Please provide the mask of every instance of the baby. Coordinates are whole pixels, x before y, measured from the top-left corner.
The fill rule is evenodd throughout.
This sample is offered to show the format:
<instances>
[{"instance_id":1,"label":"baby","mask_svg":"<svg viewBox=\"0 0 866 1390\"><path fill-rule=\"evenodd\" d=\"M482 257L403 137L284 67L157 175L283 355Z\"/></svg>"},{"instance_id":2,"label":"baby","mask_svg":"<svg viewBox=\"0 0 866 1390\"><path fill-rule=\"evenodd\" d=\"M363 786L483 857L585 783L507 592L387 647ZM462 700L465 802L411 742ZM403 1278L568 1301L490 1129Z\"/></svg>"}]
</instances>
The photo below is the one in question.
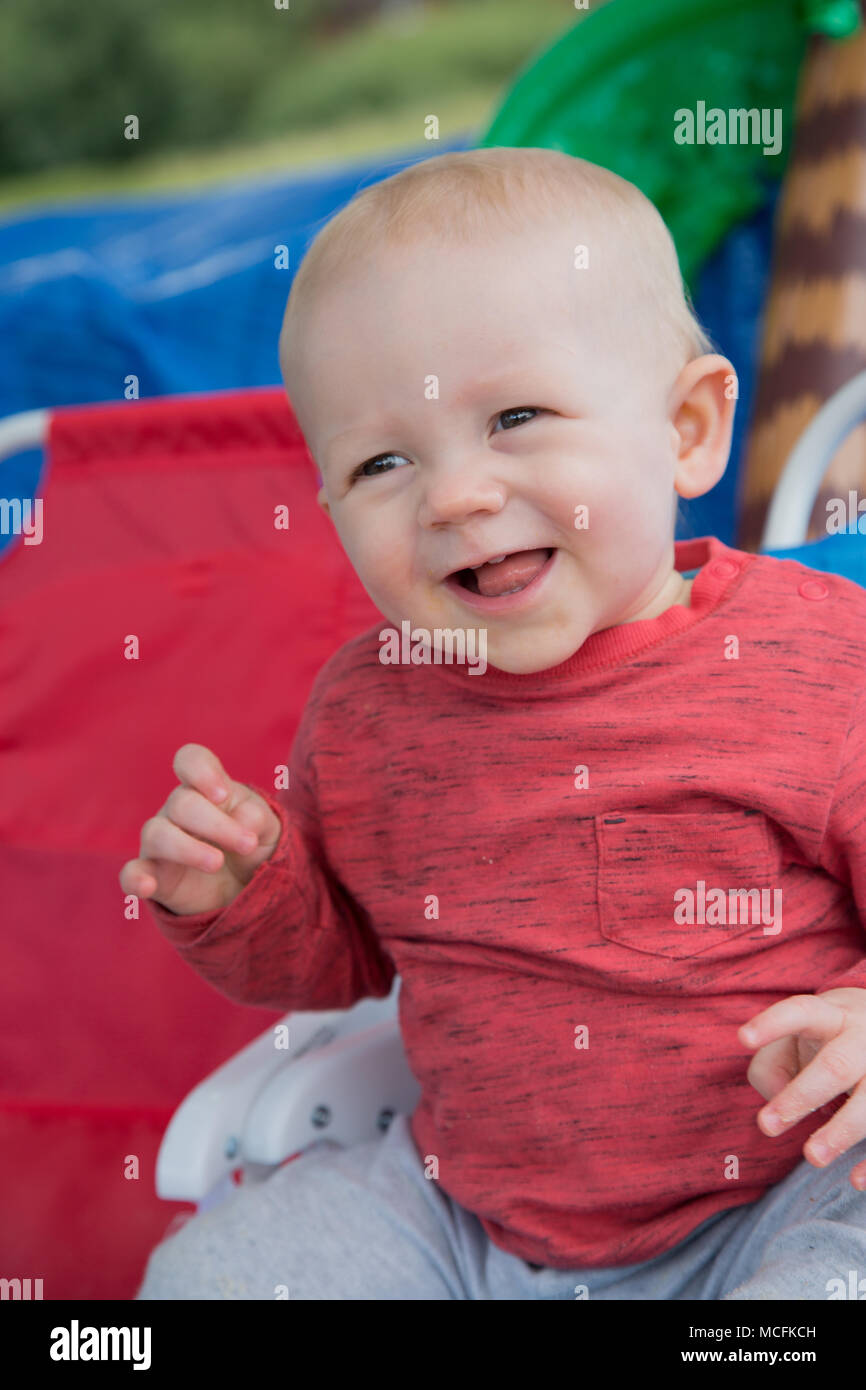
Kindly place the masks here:
<instances>
[{"instance_id":1,"label":"baby","mask_svg":"<svg viewBox=\"0 0 866 1390\"><path fill-rule=\"evenodd\" d=\"M555 150L496 148L436 156L362 191L317 235L293 282L279 347L286 390L322 479L319 499L366 591L387 620L345 644L318 674L292 749L288 792L237 783L210 749L187 743L173 762L178 783L121 873L121 887L148 900L159 928L202 976L236 1001L289 1011L346 1008L399 982L400 1031L422 1098L379 1139L346 1149L325 1142L185 1224L152 1253L138 1299L310 1299L822 1299L866 1296L866 641L866 592L846 580L702 538L674 544L677 500L707 493L727 466L737 378L694 320L665 223L638 189L609 172ZM485 634L486 669L453 658L455 635ZM415 654L393 659L406 623Z\"/></svg>"}]
</instances>

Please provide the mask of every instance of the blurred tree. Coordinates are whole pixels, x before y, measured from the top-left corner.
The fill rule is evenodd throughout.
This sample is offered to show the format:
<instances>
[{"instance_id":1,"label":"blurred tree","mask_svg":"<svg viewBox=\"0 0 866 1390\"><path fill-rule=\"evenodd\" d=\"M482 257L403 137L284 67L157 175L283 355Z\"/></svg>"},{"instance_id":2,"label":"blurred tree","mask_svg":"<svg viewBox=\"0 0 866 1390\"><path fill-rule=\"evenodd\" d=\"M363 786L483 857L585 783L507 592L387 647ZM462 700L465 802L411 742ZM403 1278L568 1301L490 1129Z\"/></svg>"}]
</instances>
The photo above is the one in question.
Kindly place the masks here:
<instances>
[{"instance_id":1,"label":"blurred tree","mask_svg":"<svg viewBox=\"0 0 866 1390\"><path fill-rule=\"evenodd\" d=\"M163 0L88 0L80 6L65 0L2 0L0 7L0 176L36 172L67 164L129 162L171 150L235 145L343 123L357 115L403 113L417 105L420 122L436 101L509 80L517 67L566 22L560 0L425 0L290 0L289 9L277 9L272 0L253 6L238 0ZM126 138L123 123L130 114L139 118L139 139Z\"/></svg>"},{"instance_id":2,"label":"blurred tree","mask_svg":"<svg viewBox=\"0 0 866 1390\"><path fill-rule=\"evenodd\" d=\"M72 6L65 0L4 0L0 12L0 171L19 172L77 160L107 160L149 154L169 144L195 144L238 136L250 98L263 82L298 70L313 39L314 20L321 11L312 0L292 0L290 11L239 6L236 0L187 0L181 9L167 0L149 0L148 5L118 4L116 0L87 0L86 6ZM140 119L140 138L135 144L124 137L124 118L131 113Z\"/></svg>"}]
</instances>

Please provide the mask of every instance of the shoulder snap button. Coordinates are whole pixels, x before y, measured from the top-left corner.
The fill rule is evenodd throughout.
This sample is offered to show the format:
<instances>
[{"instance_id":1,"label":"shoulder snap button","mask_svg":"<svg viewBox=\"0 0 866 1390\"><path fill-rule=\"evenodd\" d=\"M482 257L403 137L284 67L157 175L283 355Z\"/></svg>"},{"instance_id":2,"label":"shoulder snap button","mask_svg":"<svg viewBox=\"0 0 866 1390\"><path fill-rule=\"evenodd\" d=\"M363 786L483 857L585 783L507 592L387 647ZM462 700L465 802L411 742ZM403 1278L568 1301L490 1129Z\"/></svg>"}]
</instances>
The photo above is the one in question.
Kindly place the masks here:
<instances>
[{"instance_id":1,"label":"shoulder snap button","mask_svg":"<svg viewBox=\"0 0 866 1390\"><path fill-rule=\"evenodd\" d=\"M799 586L798 592L801 596L808 599L817 600L826 598L829 594L829 588L822 581L816 580L805 580Z\"/></svg>"},{"instance_id":2,"label":"shoulder snap button","mask_svg":"<svg viewBox=\"0 0 866 1390\"><path fill-rule=\"evenodd\" d=\"M720 578L727 578L736 574L739 570L739 566L733 562L725 559L721 559L713 562L709 567L709 571L713 575Z\"/></svg>"}]
</instances>

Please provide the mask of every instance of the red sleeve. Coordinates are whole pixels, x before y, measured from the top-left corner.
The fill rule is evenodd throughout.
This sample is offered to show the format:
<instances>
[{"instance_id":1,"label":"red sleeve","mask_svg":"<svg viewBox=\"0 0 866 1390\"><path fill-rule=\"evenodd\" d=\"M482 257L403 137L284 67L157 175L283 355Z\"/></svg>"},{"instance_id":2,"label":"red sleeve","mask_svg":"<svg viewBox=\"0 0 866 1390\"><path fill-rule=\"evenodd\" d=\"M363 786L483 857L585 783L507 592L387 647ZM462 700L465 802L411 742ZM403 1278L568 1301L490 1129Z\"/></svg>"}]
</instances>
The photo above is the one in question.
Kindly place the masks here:
<instances>
[{"instance_id":1,"label":"red sleeve","mask_svg":"<svg viewBox=\"0 0 866 1390\"><path fill-rule=\"evenodd\" d=\"M196 972L233 1001L286 1011L343 1009L366 997L384 997L389 993L396 971L392 959L384 954L366 911L353 899L327 863L317 809L312 738L313 717L308 702L292 748L288 790L275 793L249 783L267 802L281 821L281 835L273 853L230 905L219 912L180 916L146 900L158 928Z\"/></svg>"},{"instance_id":2,"label":"red sleeve","mask_svg":"<svg viewBox=\"0 0 866 1390\"><path fill-rule=\"evenodd\" d=\"M864 934L861 941L859 957L841 973L834 976L821 986L820 992L841 987L866 988L866 687L857 699L841 759L837 784L819 856L819 862L825 870L850 888Z\"/></svg>"}]
</instances>

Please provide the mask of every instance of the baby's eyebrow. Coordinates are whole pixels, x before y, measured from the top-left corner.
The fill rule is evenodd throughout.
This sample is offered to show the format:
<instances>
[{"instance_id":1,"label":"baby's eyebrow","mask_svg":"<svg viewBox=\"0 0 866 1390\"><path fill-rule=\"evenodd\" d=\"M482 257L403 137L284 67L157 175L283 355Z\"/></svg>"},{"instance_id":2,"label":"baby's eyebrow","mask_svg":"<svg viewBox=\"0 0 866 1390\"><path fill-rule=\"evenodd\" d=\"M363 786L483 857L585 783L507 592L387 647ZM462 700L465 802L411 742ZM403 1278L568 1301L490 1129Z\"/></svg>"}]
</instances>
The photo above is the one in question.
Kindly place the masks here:
<instances>
[{"instance_id":1,"label":"baby's eyebrow","mask_svg":"<svg viewBox=\"0 0 866 1390\"><path fill-rule=\"evenodd\" d=\"M374 439L405 427L405 421L396 412L389 412L350 427L327 437L322 446L323 451L332 449L340 440L358 438L365 438Z\"/></svg>"},{"instance_id":2,"label":"baby's eyebrow","mask_svg":"<svg viewBox=\"0 0 866 1390\"><path fill-rule=\"evenodd\" d=\"M471 380L463 389L456 392L452 398L453 404L461 405L474 399L495 394L534 391L538 385L526 371L516 372L512 370L486 378Z\"/></svg>"},{"instance_id":3,"label":"baby's eyebrow","mask_svg":"<svg viewBox=\"0 0 866 1390\"><path fill-rule=\"evenodd\" d=\"M540 399L545 390L550 390L550 382L537 381L529 373L512 370L480 379L474 378L454 392L444 396L440 380L440 395L432 404L442 403L460 408L482 399L500 396L507 401L513 396L512 406L531 405L535 396ZM399 411L391 410L328 436L321 445L321 455L326 461L342 453L341 442L345 440L346 462L352 462L356 455L370 456L390 447L388 439L407 428L408 421ZM420 390L418 399L430 403Z\"/></svg>"}]
</instances>

